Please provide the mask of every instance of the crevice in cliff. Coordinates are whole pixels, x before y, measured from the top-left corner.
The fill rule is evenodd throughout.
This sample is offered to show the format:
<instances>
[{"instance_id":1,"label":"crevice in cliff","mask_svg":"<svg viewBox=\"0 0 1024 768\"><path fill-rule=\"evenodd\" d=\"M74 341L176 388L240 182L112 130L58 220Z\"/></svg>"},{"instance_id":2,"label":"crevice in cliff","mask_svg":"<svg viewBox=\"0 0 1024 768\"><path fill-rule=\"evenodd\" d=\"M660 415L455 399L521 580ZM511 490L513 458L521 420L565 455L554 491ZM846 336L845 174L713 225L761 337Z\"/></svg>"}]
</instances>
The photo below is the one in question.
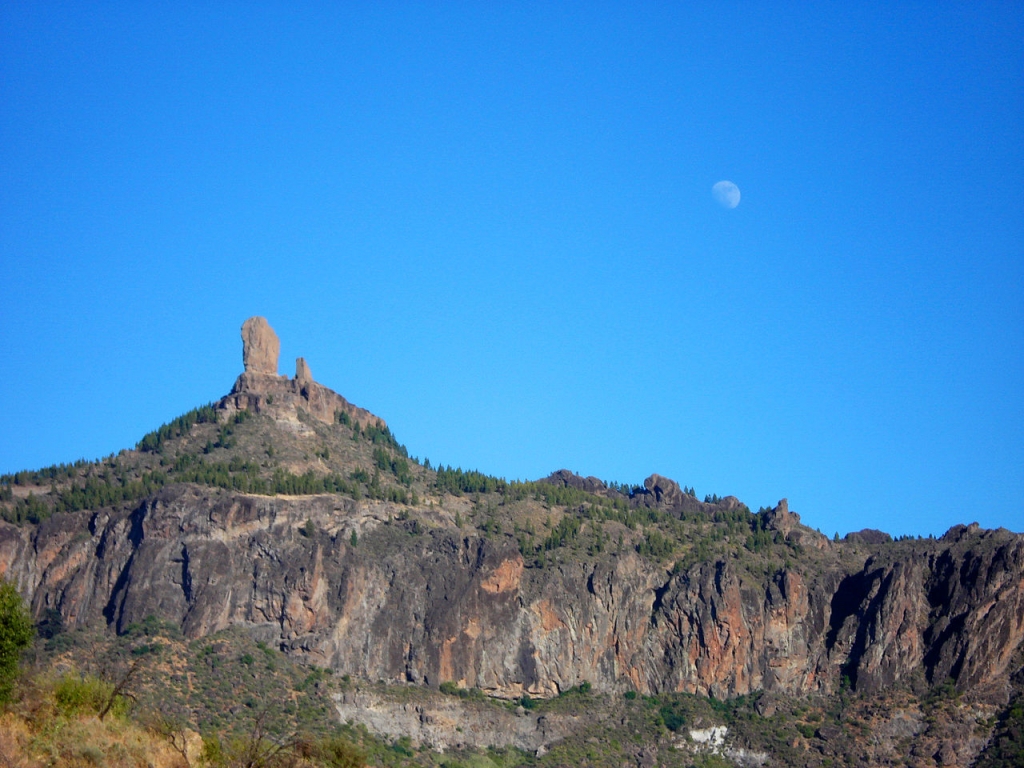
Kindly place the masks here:
<instances>
[{"instance_id":1,"label":"crevice in cliff","mask_svg":"<svg viewBox=\"0 0 1024 768\"><path fill-rule=\"evenodd\" d=\"M130 526L127 538L132 546L132 551L116 580L109 599L103 609L102 613L108 626L113 625L116 632L120 633L122 629L121 625L124 605L130 584L132 567L140 545L144 537L143 526L143 521L147 513L147 507L145 502L130 515Z\"/></svg>"},{"instance_id":2,"label":"crevice in cliff","mask_svg":"<svg viewBox=\"0 0 1024 768\"><path fill-rule=\"evenodd\" d=\"M130 574L135 555L134 551L119 574L109 599L103 610L103 615L108 625L113 625L116 632L120 633L120 622L130 580Z\"/></svg>"},{"instance_id":3,"label":"crevice in cliff","mask_svg":"<svg viewBox=\"0 0 1024 768\"><path fill-rule=\"evenodd\" d=\"M536 661L536 649L528 632L524 631L520 641L518 655L518 664L524 689L531 688L540 682Z\"/></svg>"},{"instance_id":4,"label":"crevice in cliff","mask_svg":"<svg viewBox=\"0 0 1024 768\"><path fill-rule=\"evenodd\" d=\"M148 512L147 505L145 502L133 511L130 517L130 528L128 534L128 539L132 546L133 550L137 550L141 543L144 537L143 521Z\"/></svg>"},{"instance_id":5,"label":"crevice in cliff","mask_svg":"<svg viewBox=\"0 0 1024 768\"><path fill-rule=\"evenodd\" d=\"M894 576L891 571L887 573L881 568L868 572L873 562L869 560L861 573L849 576L844 579L833 597L829 631L826 637L826 650L831 652L840 641L840 635L848 618L856 616L854 635L840 666L842 674L847 677L853 689L857 689L861 661L872 642L879 623L882 605L891 589Z\"/></svg>"},{"instance_id":6,"label":"crevice in cliff","mask_svg":"<svg viewBox=\"0 0 1024 768\"><path fill-rule=\"evenodd\" d=\"M943 657L947 655L943 652L949 642L962 638L966 619L966 614L961 614L950 619L943 629L933 638L934 626L925 633L924 639L929 647L923 658L923 663L927 680L931 684L941 683L947 677L958 680L964 661L964 653L962 648L956 660L950 667L948 673L942 676L942 680L936 680L936 674L942 672L939 668L942 664Z\"/></svg>"},{"instance_id":7,"label":"crevice in cliff","mask_svg":"<svg viewBox=\"0 0 1024 768\"><path fill-rule=\"evenodd\" d=\"M663 611L664 607L664 598L670 587L672 582L672 576L660 587L654 588L654 599L651 610L651 621L652 625L657 626L657 615Z\"/></svg>"},{"instance_id":8,"label":"crevice in cliff","mask_svg":"<svg viewBox=\"0 0 1024 768\"><path fill-rule=\"evenodd\" d=\"M864 571L846 577L841 581L832 598L828 632L826 636L826 650L830 652L838 642L839 635L847 619L857 614L867 598L870 591L873 579Z\"/></svg>"},{"instance_id":9,"label":"crevice in cliff","mask_svg":"<svg viewBox=\"0 0 1024 768\"><path fill-rule=\"evenodd\" d=\"M953 576L955 569L951 553L946 549L932 565L931 585L927 593L927 599L932 609L933 616L940 616L948 611L953 596Z\"/></svg>"},{"instance_id":10,"label":"crevice in cliff","mask_svg":"<svg viewBox=\"0 0 1024 768\"><path fill-rule=\"evenodd\" d=\"M181 552L181 583L182 589L187 605L191 606L194 601L193 585L190 567L190 558L187 546L183 544Z\"/></svg>"}]
</instances>

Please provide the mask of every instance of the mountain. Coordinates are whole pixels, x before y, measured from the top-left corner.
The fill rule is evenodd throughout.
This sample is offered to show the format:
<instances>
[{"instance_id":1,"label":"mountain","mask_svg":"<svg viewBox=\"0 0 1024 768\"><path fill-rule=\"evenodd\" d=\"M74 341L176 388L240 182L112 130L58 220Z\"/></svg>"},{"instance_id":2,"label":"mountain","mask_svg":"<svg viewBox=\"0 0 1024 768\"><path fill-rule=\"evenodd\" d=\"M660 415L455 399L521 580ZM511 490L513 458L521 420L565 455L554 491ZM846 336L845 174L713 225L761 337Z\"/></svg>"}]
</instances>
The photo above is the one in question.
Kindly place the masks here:
<instances>
[{"instance_id":1,"label":"mountain","mask_svg":"<svg viewBox=\"0 0 1024 768\"><path fill-rule=\"evenodd\" d=\"M242 325L244 370L227 396L166 424L116 456L0 477L0 575L15 581L38 619L64 632L86 628L124 635L155 617L193 640L235 631L298 660L363 682L336 694L338 715L385 734L447 747L509 745L543 755L585 727L577 715L531 717L488 709L467 691L516 703L560 699L583 690L608 701L659 701L663 740L675 737L673 708L700 700L756 702L750 718L768 718L819 702L856 701L872 712L872 727L854 739L846 726L806 720L790 741L764 752L720 732L691 729L680 754L751 764L984 764L1014 728L1024 668L1024 535L960 524L938 539L893 540L885 533L865 530L835 542L804 526L785 500L754 513L735 497L697 499L690 490L657 474L632 487L560 470L536 482L516 482L414 460L377 417L316 382L302 357L292 379L277 375L279 340L262 317ZM394 693L413 686L427 697L410 719L407 701ZM954 702L930 723L927 702ZM640 764L654 758L642 749L626 756ZM716 728L713 708L697 719Z\"/></svg>"}]
</instances>

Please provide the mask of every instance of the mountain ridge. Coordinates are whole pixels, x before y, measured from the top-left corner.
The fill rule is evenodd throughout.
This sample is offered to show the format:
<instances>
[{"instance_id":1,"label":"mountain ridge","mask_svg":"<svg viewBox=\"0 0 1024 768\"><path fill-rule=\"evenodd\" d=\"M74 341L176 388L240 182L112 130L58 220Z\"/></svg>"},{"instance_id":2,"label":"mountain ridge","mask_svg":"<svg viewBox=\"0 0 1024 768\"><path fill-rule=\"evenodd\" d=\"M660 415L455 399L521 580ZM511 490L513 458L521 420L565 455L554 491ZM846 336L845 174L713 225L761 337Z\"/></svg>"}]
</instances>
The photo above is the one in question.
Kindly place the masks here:
<instances>
[{"instance_id":1,"label":"mountain ridge","mask_svg":"<svg viewBox=\"0 0 1024 768\"><path fill-rule=\"evenodd\" d=\"M0 575L15 580L37 617L57 615L63 627L102 627L119 634L155 615L195 639L237 627L288 654L360 679L480 690L498 698L557 697L584 684L604 693L655 695L676 692L726 699L761 692L792 696L882 692L899 684L929 690L948 681L989 714L1009 704L1024 636L1024 535L959 525L937 539L892 541L886 533L862 531L835 542L804 525L784 500L754 513L735 497L697 499L692 491L658 474L631 488L560 470L537 482L516 482L414 460L379 418L314 381L302 357L292 379L277 375L276 337L265 320L243 325L243 372L228 395L145 436L136 448L100 462L2 478L4 522L0 523Z\"/></svg>"}]
</instances>

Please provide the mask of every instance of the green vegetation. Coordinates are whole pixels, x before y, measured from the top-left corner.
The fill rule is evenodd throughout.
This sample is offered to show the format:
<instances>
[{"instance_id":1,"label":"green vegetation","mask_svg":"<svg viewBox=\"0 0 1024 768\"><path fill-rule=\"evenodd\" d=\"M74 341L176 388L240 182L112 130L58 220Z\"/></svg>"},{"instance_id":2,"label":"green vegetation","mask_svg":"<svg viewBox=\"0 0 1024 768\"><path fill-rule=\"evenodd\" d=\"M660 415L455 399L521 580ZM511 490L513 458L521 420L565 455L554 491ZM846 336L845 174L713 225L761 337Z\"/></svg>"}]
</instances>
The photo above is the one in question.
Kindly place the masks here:
<instances>
[{"instance_id":1,"label":"green vegetation","mask_svg":"<svg viewBox=\"0 0 1024 768\"><path fill-rule=\"evenodd\" d=\"M168 717L136 703L135 695L120 695L119 684L91 673L84 674L73 670L58 676L36 675L26 679L19 696L0 717L0 759L6 765L119 766L188 766L215 768L355 768L366 765L366 752L340 734L318 735L297 731L284 734L270 733L261 714L246 720L246 727L240 734L211 731L199 736L188 721Z\"/></svg>"},{"instance_id":2,"label":"green vegetation","mask_svg":"<svg viewBox=\"0 0 1024 768\"><path fill-rule=\"evenodd\" d=\"M116 716L125 716L130 708L130 701L118 692L116 684L93 675L80 675L69 673L60 678L54 689L54 700L60 713L69 717L88 714L105 716L108 712Z\"/></svg>"},{"instance_id":3,"label":"green vegetation","mask_svg":"<svg viewBox=\"0 0 1024 768\"><path fill-rule=\"evenodd\" d=\"M412 482L408 460L404 457L400 456L395 456L384 448L376 445L373 450L373 457L374 463L379 470L391 472L403 485L409 486Z\"/></svg>"},{"instance_id":4,"label":"green vegetation","mask_svg":"<svg viewBox=\"0 0 1024 768\"><path fill-rule=\"evenodd\" d=\"M543 482L508 481L479 472L441 466L434 472L409 457L407 450L382 423L363 426L339 409L334 427L306 422L318 430L317 465L295 473L293 460L285 464L287 448L276 433L266 432L266 421L243 410L227 419L210 404L182 415L142 438L138 454L126 453L97 462L82 462L0 477L0 518L19 524L41 522L53 514L134 504L175 483L190 483L234 492L267 495L339 494L356 500L370 499L417 506L422 494L474 496L473 514L468 522L460 510L454 512L460 528L467 522L488 538L514 536L528 564L541 568L565 555L594 557L631 547L640 555L657 560L674 559L678 568L724 554L737 540L753 552L767 554L776 544L773 532L763 529L763 518L743 508L729 511L693 512L676 515L640 503L646 496L641 486L613 483L601 494ZM542 529L533 517L520 518L518 511L538 504L554 513L554 522Z\"/></svg>"},{"instance_id":5,"label":"green vegetation","mask_svg":"<svg viewBox=\"0 0 1024 768\"><path fill-rule=\"evenodd\" d=\"M990 744L975 765L979 768L1005 768L1024 766L1024 696L1018 694L1001 715L996 725L994 736Z\"/></svg>"},{"instance_id":6,"label":"green vegetation","mask_svg":"<svg viewBox=\"0 0 1024 768\"><path fill-rule=\"evenodd\" d=\"M14 584L5 580L0 580L0 705L9 699L18 673L19 663L22 651L29 646L35 636L35 627L24 603Z\"/></svg>"},{"instance_id":7,"label":"green vegetation","mask_svg":"<svg viewBox=\"0 0 1024 768\"><path fill-rule=\"evenodd\" d=\"M645 534L644 538L641 542L637 544L636 549L639 554L651 557L655 559L663 559L671 555L675 548L675 543L659 531L655 529Z\"/></svg>"},{"instance_id":8,"label":"green vegetation","mask_svg":"<svg viewBox=\"0 0 1024 768\"><path fill-rule=\"evenodd\" d=\"M236 766L246 748L271 749L281 757L303 757L311 767L359 765L362 755L334 720L329 695L330 670L296 664L263 643L253 641L243 633L230 631L188 643L175 625L150 616L145 621L130 625L122 636L115 637L82 629L58 635L64 639L59 648L77 669L54 679L31 680L27 692L45 687L61 718L110 716L119 719L129 717L156 727L158 731L179 732L186 726L201 733L209 750L209 765ZM293 765L270 761L266 765Z\"/></svg>"},{"instance_id":9,"label":"green vegetation","mask_svg":"<svg viewBox=\"0 0 1024 768\"><path fill-rule=\"evenodd\" d=\"M169 440L188 434L194 425L205 423L217 423L218 415L212 403L206 405L188 412L144 436L138 444L137 449L146 452L159 452Z\"/></svg>"},{"instance_id":10,"label":"green vegetation","mask_svg":"<svg viewBox=\"0 0 1024 768\"><path fill-rule=\"evenodd\" d=\"M3 508L0 514L6 521L20 524L26 521L36 524L46 519L55 513L70 512L86 509L94 509L138 500L151 495L168 483L168 475L163 472L144 472L139 480L131 480L124 476L100 479L91 476L53 495L49 504L32 494L23 499L18 499L12 507Z\"/></svg>"},{"instance_id":11,"label":"green vegetation","mask_svg":"<svg viewBox=\"0 0 1024 768\"><path fill-rule=\"evenodd\" d=\"M670 730L674 732L680 730L687 722L685 715L676 708L670 704L664 704L659 709L659 714L665 726Z\"/></svg>"},{"instance_id":12,"label":"green vegetation","mask_svg":"<svg viewBox=\"0 0 1024 768\"><path fill-rule=\"evenodd\" d=\"M63 463L54 465L35 471L26 470L11 474L0 476L0 485L6 492L10 493L11 487L15 485L20 486L39 485L67 480L75 477L80 470L88 466L91 462L81 459L68 465ZM7 496L4 500L10 500L11 496Z\"/></svg>"},{"instance_id":13,"label":"green vegetation","mask_svg":"<svg viewBox=\"0 0 1024 768\"><path fill-rule=\"evenodd\" d=\"M55 514L135 503L174 483L192 483L236 492L269 495L341 494L357 500L367 498L403 504L419 504L419 495L413 487L417 464L382 423L362 427L343 412L338 413L338 424L352 429L352 436L368 448L345 451L339 435L323 434L324 441L312 454L324 464L299 473L277 465L281 449L268 441L252 444L263 423L248 411L239 411L227 419L211 404L184 414L143 437L137 445L138 454L126 452L95 462L82 461L0 476L0 518L18 524L37 524ZM332 469L348 463L349 470ZM28 493L15 492L18 487L28 489ZM386 475L368 473L374 469ZM262 463L255 457L267 456Z\"/></svg>"},{"instance_id":14,"label":"green vegetation","mask_svg":"<svg viewBox=\"0 0 1024 768\"><path fill-rule=\"evenodd\" d=\"M441 683L439 687L440 692L447 695L458 696L459 698L483 701L487 698L479 688L475 688L469 689L458 687L456 683L449 681Z\"/></svg>"}]
</instances>

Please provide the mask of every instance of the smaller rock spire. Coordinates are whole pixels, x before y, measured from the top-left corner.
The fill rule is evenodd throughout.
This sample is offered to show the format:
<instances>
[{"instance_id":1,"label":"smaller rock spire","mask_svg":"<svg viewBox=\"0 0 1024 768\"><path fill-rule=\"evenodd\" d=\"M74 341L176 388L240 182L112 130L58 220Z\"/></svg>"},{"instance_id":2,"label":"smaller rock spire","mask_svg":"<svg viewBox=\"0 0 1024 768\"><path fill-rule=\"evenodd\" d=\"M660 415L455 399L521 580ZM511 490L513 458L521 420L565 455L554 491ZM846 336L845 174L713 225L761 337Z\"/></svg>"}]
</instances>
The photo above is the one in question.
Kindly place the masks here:
<instances>
[{"instance_id":1,"label":"smaller rock spire","mask_svg":"<svg viewBox=\"0 0 1024 768\"><path fill-rule=\"evenodd\" d=\"M304 358L300 357L296 361L296 367L295 380L300 386L309 384L313 382L313 378L309 367Z\"/></svg>"}]
</instances>

